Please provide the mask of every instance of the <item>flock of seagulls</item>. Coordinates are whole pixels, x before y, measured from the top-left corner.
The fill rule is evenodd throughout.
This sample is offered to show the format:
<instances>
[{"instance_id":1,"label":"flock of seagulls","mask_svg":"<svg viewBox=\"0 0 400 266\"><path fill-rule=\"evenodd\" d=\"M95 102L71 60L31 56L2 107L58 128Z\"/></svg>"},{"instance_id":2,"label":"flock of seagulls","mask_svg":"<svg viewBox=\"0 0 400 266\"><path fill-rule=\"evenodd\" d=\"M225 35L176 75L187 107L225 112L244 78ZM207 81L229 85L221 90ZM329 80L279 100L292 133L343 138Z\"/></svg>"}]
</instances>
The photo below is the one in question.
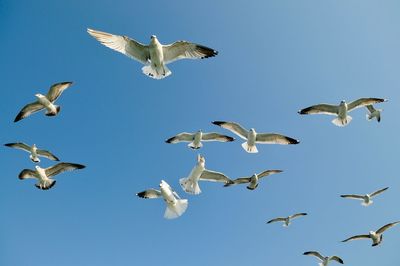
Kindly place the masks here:
<instances>
[{"instance_id":1,"label":"flock of seagulls","mask_svg":"<svg viewBox=\"0 0 400 266\"><path fill-rule=\"evenodd\" d=\"M87 28L88 33L103 45L127 56L143 64L142 72L153 79L162 79L172 74L166 64L182 59L202 59L216 56L219 52L205 46L185 41L178 41L168 45L162 45L154 35L151 36L150 43L146 45L126 36L116 35ZM179 183L183 191L188 194L197 195L201 193L199 182L204 181L223 183L223 187L229 187L234 185L245 184L247 189L254 190L258 187L261 178L283 172L283 170L266 170L260 173L234 179L230 179L226 174L206 169L205 164L205 157L199 154L197 158L197 162L187 177L179 178ZM331 122L337 126L343 127L349 124L352 119L347 113L364 106L368 112L366 116L368 120L376 119L380 123L382 110L373 108L375 104L382 103L388 100L379 98L361 98L349 103L341 101L339 105L325 104L318 104L302 109L298 113L302 115L309 114L327 114L337 117ZM240 145L248 153L258 153L257 144L276 144L287 145L301 143L297 139L277 133L259 133L253 128L247 129L235 122L219 121L213 121L212 123L233 133L245 141ZM17 122L41 110L45 110L45 116L56 116L62 108L54 103L68 87L72 86L72 82L61 82L51 86L47 94L35 94L36 101L26 104L18 114L13 122ZM138 197L148 199L162 198L167 206L164 215L165 219L175 219L184 214L188 207L188 199L182 199L174 189L165 181L161 180L158 189L151 188L138 193ZM18 176L20 180L37 179L35 185L38 189L45 190L51 189L56 183L55 176L64 172L85 168L83 164L61 162L46 168L36 165L34 169L23 169ZM234 137L215 132L206 133L200 130L193 133L184 132L167 139L166 143L174 144L182 142L189 143L188 147L195 150L199 149L203 146L202 142L231 142L235 141ZM54 161L61 160L48 150L39 149L35 144L29 145L22 142L4 144L8 147L22 150L29 153L30 160L36 164L40 162L39 156ZM367 234L351 236L341 242L368 238L372 240L372 246L378 246L382 241L384 231L400 223L400 221L387 224L376 231L371 231ZM362 200L362 205L367 206L372 204L372 198L386 191L387 187L369 194L361 195L352 194L340 195L344 198ZM326 257L315 251L308 251L303 254L318 258L321 266L326 266L332 260L344 265L343 260L337 256L330 256ZM304 212L284 217L271 218L267 223L282 222L285 227L289 226L293 219L309 215Z\"/></svg>"}]
</instances>

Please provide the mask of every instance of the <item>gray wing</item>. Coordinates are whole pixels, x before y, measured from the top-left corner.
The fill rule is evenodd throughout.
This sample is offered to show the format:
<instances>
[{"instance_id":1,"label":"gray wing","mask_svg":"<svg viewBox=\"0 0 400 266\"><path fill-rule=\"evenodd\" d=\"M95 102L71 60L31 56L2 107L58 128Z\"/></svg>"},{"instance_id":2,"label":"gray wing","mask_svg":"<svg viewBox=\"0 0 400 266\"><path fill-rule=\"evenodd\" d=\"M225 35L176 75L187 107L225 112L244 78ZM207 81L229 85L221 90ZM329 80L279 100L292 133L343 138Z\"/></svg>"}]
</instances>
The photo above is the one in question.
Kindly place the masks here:
<instances>
[{"instance_id":1,"label":"gray wing","mask_svg":"<svg viewBox=\"0 0 400 266\"><path fill-rule=\"evenodd\" d=\"M308 214L306 213L299 213L289 216L290 219L299 218L297 217L305 216Z\"/></svg>"},{"instance_id":2,"label":"gray wing","mask_svg":"<svg viewBox=\"0 0 400 266\"><path fill-rule=\"evenodd\" d=\"M231 181L233 181L232 185L235 184L242 184L251 182L251 177L241 177L243 178L238 178Z\"/></svg>"},{"instance_id":3,"label":"gray wing","mask_svg":"<svg viewBox=\"0 0 400 266\"><path fill-rule=\"evenodd\" d=\"M304 252L303 255L307 255L314 256L320 259L320 260L324 260L324 258L319 252L313 251L307 251L309 252Z\"/></svg>"},{"instance_id":4,"label":"gray wing","mask_svg":"<svg viewBox=\"0 0 400 266\"><path fill-rule=\"evenodd\" d=\"M292 144L297 144L300 142L299 141L293 138L288 137L280 134L272 133L257 133L256 138L256 143L273 144L279 144L283 145Z\"/></svg>"},{"instance_id":5,"label":"gray wing","mask_svg":"<svg viewBox=\"0 0 400 266\"><path fill-rule=\"evenodd\" d=\"M170 138L165 141L167 143L172 143L174 144L180 142L189 142L193 141L195 135L190 133L184 132Z\"/></svg>"},{"instance_id":6,"label":"gray wing","mask_svg":"<svg viewBox=\"0 0 400 266\"><path fill-rule=\"evenodd\" d=\"M400 224L400 221L396 221L398 222L395 222L387 224L376 231L376 233L381 234L388 229L398 224L399 222Z\"/></svg>"},{"instance_id":7,"label":"gray wing","mask_svg":"<svg viewBox=\"0 0 400 266\"><path fill-rule=\"evenodd\" d=\"M49 177L57 175L66 171L71 171L77 169L81 169L85 168L85 166L80 164L70 163L59 163L55 165L47 168L45 170L46 175Z\"/></svg>"},{"instance_id":8,"label":"gray wing","mask_svg":"<svg viewBox=\"0 0 400 266\"><path fill-rule=\"evenodd\" d=\"M204 170L201 175L200 178L200 180L216 182L231 183L232 183L232 179L231 181L227 176L222 173L208 170Z\"/></svg>"},{"instance_id":9,"label":"gray wing","mask_svg":"<svg viewBox=\"0 0 400 266\"><path fill-rule=\"evenodd\" d=\"M41 156L49 159L55 161L59 161L59 158L58 158L53 154L50 152L46 150L37 150L37 154Z\"/></svg>"},{"instance_id":10,"label":"gray wing","mask_svg":"<svg viewBox=\"0 0 400 266\"><path fill-rule=\"evenodd\" d=\"M126 36L122 36L110 34L105 32L98 31L91 29L87 29L87 31L90 35L96 39L102 44L107 47L123 54L144 64L147 64L150 57L149 52L148 46L142 44L133 39Z\"/></svg>"},{"instance_id":11,"label":"gray wing","mask_svg":"<svg viewBox=\"0 0 400 266\"><path fill-rule=\"evenodd\" d=\"M213 49L209 48L205 46L185 41L178 41L168 45L164 45L163 47L164 63L167 64L177 60L184 59L202 59L215 56L219 53Z\"/></svg>"},{"instance_id":12,"label":"gray wing","mask_svg":"<svg viewBox=\"0 0 400 266\"><path fill-rule=\"evenodd\" d=\"M329 257L329 260L333 260L339 262L340 264L344 264L344 262L340 257L336 256L333 256Z\"/></svg>"},{"instance_id":13,"label":"gray wing","mask_svg":"<svg viewBox=\"0 0 400 266\"><path fill-rule=\"evenodd\" d=\"M269 224L270 223L284 221L286 220L285 217L279 217L272 219L267 222Z\"/></svg>"},{"instance_id":14,"label":"gray wing","mask_svg":"<svg viewBox=\"0 0 400 266\"><path fill-rule=\"evenodd\" d=\"M238 123L221 121L213 121L212 123L228 130L229 130L237 135L243 139L247 140L248 132L248 131L239 124Z\"/></svg>"},{"instance_id":15,"label":"gray wing","mask_svg":"<svg viewBox=\"0 0 400 266\"><path fill-rule=\"evenodd\" d=\"M21 171L18 177L20 178L18 179L24 180L22 179L34 178L38 178L39 176L37 172L33 170L29 169L25 169Z\"/></svg>"},{"instance_id":16,"label":"gray wing","mask_svg":"<svg viewBox=\"0 0 400 266\"><path fill-rule=\"evenodd\" d=\"M359 199L363 200L364 199L364 195L348 194L344 195L339 196L343 198Z\"/></svg>"},{"instance_id":17,"label":"gray wing","mask_svg":"<svg viewBox=\"0 0 400 266\"><path fill-rule=\"evenodd\" d=\"M348 109L348 111L350 111L357 108L365 106L370 105L387 101L386 99L376 98L361 98L356 100L352 102L351 102L347 105Z\"/></svg>"},{"instance_id":18,"label":"gray wing","mask_svg":"<svg viewBox=\"0 0 400 266\"><path fill-rule=\"evenodd\" d=\"M260 178L267 176L270 176L268 175L284 172L281 170L267 170L265 171L264 171L257 175L259 179Z\"/></svg>"},{"instance_id":19,"label":"gray wing","mask_svg":"<svg viewBox=\"0 0 400 266\"><path fill-rule=\"evenodd\" d=\"M381 189L372 193L371 192L371 197L373 197L387 190L389 187L388 187Z\"/></svg>"},{"instance_id":20,"label":"gray wing","mask_svg":"<svg viewBox=\"0 0 400 266\"><path fill-rule=\"evenodd\" d=\"M163 196L162 195L160 191L155 189L150 189L143 191L136 194L139 197L149 199L159 198Z\"/></svg>"},{"instance_id":21,"label":"gray wing","mask_svg":"<svg viewBox=\"0 0 400 266\"><path fill-rule=\"evenodd\" d=\"M21 143L12 143L4 144L5 146L13 148L20 149L25 151L30 152L31 148L31 147L24 143L20 142Z\"/></svg>"},{"instance_id":22,"label":"gray wing","mask_svg":"<svg viewBox=\"0 0 400 266\"><path fill-rule=\"evenodd\" d=\"M370 113L372 113L376 111L376 109L372 106L374 105L367 105L366 107Z\"/></svg>"},{"instance_id":23,"label":"gray wing","mask_svg":"<svg viewBox=\"0 0 400 266\"><path fill-rule=\"evenodd\" d=\"M50 102L54 102L55 101L59 98L63 91L72 85L72 82L60 82L62 83L57 83L52 85L49 90L48 95L47 93L46 97Z\"/></svg>"},{"instance_id":24,"label":"gray wing","mask_svg":"<svg viewBox=\"0 0 400 266\"><path fill-rule=\"evenodd\" d=\"M357 236L353 236L342 241L343 242L344 242L355 240L364 239L368 239L371 237L368 235L355 235Z\"/></svg>"},{"instance_id":25,"label":"gray wing","mask_svg":"<svg viewBox=\"0 0 400 266\"><path fill-rule=\"evenodd\" d=\"M339 110L338 106L334 105L326 104L317 104L319 105L314 105L303 109L297 112L300 114L320 114L337 115Z\"/></svg>"},{"instance_id":26,"label":"gray wing","mask_svg":"<svg viewBox=\"0 0 400 266\"><path fill-rule=\"evenodd\" d=\"M15 119L14 122L17 122L27 117L32 114L41 110L44 109L44 106L38 102L37 101L35 102L28 104L22 108L22 109L18 114Z\"/></svg>"},{"instance_id":27,"label":"gray wing","mask_svg":"<svg viewBox=\"0 0 400 266\"><path fill-rule=\"evenodd\" d=\"M233 138L229 136L224 135L217 133L211 132L213 133L203 133L202 138L203 141L212 141L229 142L234 141L234 138Z\"/></svg>"}]
</instances>

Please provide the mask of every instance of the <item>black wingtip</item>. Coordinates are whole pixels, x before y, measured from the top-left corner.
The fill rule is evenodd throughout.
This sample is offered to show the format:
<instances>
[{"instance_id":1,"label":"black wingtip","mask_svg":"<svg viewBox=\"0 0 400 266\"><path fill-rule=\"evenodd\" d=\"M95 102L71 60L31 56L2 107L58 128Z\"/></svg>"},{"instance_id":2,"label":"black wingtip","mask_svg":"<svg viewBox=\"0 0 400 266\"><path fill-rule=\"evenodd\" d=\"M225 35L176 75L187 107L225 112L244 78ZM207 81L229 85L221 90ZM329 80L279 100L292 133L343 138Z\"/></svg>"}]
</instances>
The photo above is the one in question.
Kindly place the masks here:
<instances>
[{"instance_id":1,"label":"black wingtip","mask_svg":"<svg viewBox=\"0 0 400 266\"><path fill-rule=\"evenodd\" d=\"M292 138L288 137L286 138L289 142L289 144L298 144L301 142L299 140Z\"/></svg>"},{"instance_id":2,"label":"black wingtip","mask_svg":"<svg viewBox=\"0 0 400 266\"><path fill-rule=\"evenodd\" d=\"M18 114L14 120L14 123L19 121L22 120L22 115L20 114Z\"/></svg>"},{"instance_id":3,"label":"black wingtip","mask_svg":"<svg viewBox=\"0 0 400 266\"><path fill-rule=\"evenodd\" d=\"M8 144L4 144L4 146L10 147L14 144L12 143L6 143Z\"/></svg>"},{"instance_id":4,"label":"black wingtip","mask_svg":"<svg viewBox=\"0 0 400 266\"><path fill-rule=\"evenodd\" d=\"M223 121L212 121L212 124L220 126L226 122Z\"/></svg>"},{"instance_id":5,"label":"black wingtip","mask_svg":"<svg viewBox=\"0 0 400 266\"><path fill-rule=\"evenodd\" d=\"M172 142L174 138L175 137L172 137L164 141L167 143L172 143Z\"/></svg>"},{"instance_id":6,"label":"black wingtip","mask_svg":"<svg viewBox=\"0 0 400 266\"><path fill-rule=\"evenodd\" d=\"M145 191L141 191L143 192L136 193L136 197L137 196L141 198L145 198Z\"/></svg>"},{"instance_id":7,"label":"black wingtip","mask_svg":"<svg viewBox=\"0 0 400 266\"><path fill-rule=\"evenodd\" d=\"M235 139L235 138L228 136L227 137L227 141L230 142L234 141Z\"/></svg>"}]
</instances>

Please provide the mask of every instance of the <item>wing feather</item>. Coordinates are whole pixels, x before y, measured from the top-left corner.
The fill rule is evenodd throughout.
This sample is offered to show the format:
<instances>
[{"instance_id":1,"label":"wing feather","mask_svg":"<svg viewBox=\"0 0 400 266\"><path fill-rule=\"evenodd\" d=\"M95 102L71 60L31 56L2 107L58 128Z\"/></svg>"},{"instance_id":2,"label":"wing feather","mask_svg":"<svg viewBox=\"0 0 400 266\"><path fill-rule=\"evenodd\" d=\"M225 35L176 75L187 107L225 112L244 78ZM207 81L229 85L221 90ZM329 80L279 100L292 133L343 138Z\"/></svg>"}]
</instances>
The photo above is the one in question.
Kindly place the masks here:
<instances>
[{"instance_id":1,"label":"wing feather","mask_svg":"<svg viewBox=\"0 0 400 266\"><path fill-rule=\"evenodd\" d=\"M149 199L159 198L163 196L162 195L160 191L155 189L150 189L143 191L136 194L139 197Z\"/></svg>"},{"instance_id":2,"label":"wing feather","mask_svg":"<svg viewBox=\"0 0 400 266\"><path fill-rule=\"evenodd\" d=\"M166 140L165 142L167 143L171 143L173 144L181 142L189 142L193 141L194 137L194 134L185 132L183 132Z\"/></svg>"},{"instance_id":3,"label":"wing feather","mask_svg":"<svg viewBox=\"0 0 400 266\"><path fill-rule=\"evenodd\" d=\"M80 164L70 163L66 163L62 162L64 163L59 163L53 166L46 168L45 171L46 175L49 177L57 175L66 171L71 171L77 169L81 169L85 168L85 166Z\"/></svg>"},{"instance_id":4,"label":"wing feather","mask_svg":"<svg viewBox=\"0 0 400 266\"><path fill-rule=\"evenodd\" d=\"M229 142L234 141L234 138L228 136L213 132L209 133L203 133L202 138L203 141L212 141Z\"/></svg>"},{"instance_id":5,"label":"wing feather","mask_svg":"<svg viewBox=\"0 0 400 266\"><path fill-rule=\"evenodd\" d=\"M361 98L351 102L347 105L348 111L350 111L357 108L370 105L387 101L386 99L378 98Z\"/></svg>"},{"instance_id":6,"label":"wing feather","mask_svg":"<svg viewBox=\"0 0 400 266\"><path fill-rule=\"evenodd\" d=\"M178 41L171 44L163 46L164 63L167 64L177 60L184 59L202 59L217 56L218 52L208 47L201 45L184 41Z\"/></svg>"},{"instance_id":7,"label":"wing feather","mask_svg":"<svg viewBox=\"0 0 400 266\"><path fill-rule=\"evenodd\" d=\"M37 101L35 102L28 104L22 108L22 109L18 114L15 119L14 122L17 122L27 117L32 114L41 110L44 109L44 106L38 102Z\"/></svg>"},{"instance_id":8,"label":"wing feather","mask_svg":"<svg viewBox=\"0 0 400 266\"><path fill-rule=\"evenodd\" d=\"M303 109L297 112L300 114L320 114L337 115L339 110L338 106L334 105L326 104L317 104Z\"/></svg>"},{"instance_id":9,"label":"wing feather","mask_svg":"<svg viewBox=\"0 0 400 266\"><path fill-rule=\"evenodd\" d=\"M13 148L20 149L25 151L30 152L31 148L31 147L24 143L20 142L18 143L10 143L4 144L5 146Z\"/></svg>"},{"instance_id":10,"label":"wing feather","mask_svg":"<svg viewBox=\"0 0 400 266\"><path fill-rule=\"evenodd\" d=\"M247 140L248 132L248 131L239 124L234 122L217 121L213 121L212 123L228 130L229 130L243 139Z\"/></svg>"},{"instance_id":11,"label":"wing feather","mask_svg":"<svg viewBox=\"0 0 400 266\"><path fill-rule=\"evenodd\" d=\"M280 134L272 133L257 133L256 138L256 143L273 144L279 144L284 145L293 144L297 144L300 142L299 141L293 138L288 137Z\"/></svg>"},{"instance_id":12,"label":"wing feather","mask_svg":"<svg viewBox=\"0 0 400 266\"><path fill-rule=\"evenodd\" d=\"M57 100L60 96L64 90L71 86L73 82L60 82L62 83L57 83L52 85L49 90L48 95L47 93L46 97L50 102L53 102Z\"/></svg>"}]
</instances>

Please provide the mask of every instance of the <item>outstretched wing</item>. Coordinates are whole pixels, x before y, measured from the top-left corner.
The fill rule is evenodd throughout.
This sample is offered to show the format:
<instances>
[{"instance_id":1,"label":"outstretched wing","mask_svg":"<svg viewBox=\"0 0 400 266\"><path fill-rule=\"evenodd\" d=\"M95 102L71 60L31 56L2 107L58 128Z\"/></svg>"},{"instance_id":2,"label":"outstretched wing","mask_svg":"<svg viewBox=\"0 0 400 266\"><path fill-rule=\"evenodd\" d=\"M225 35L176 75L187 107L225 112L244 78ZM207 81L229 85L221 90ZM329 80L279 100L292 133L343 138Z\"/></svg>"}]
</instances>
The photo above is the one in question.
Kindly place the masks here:
<instances>
[{"instance_id":1,"label":"outstretched wing","mask_svg":"<svg viewBox=\"0 0 400 266\"><path fill-rule=\"evenodd\" d=\"M270 176L268 175L284 172L281 170L267 170L265 171L264 171L257 175L259 179L263 177Z\"/></svg>"},{"instance_id":2,"label":"outstretched wing","mask_svg":"<svg viewBox=\"0 0 400 266\"><path fill-rule=\"evenodd\" d=\"M355 240L364 239L368 239L371 237L368 235L357 235L353 236L342 241L343 242L344 242Z\"/></svg>"},{"instance_id":3,"label":"outstretched wing","mask_svg":"<svg viewBox=\"0 0 400 266\"><path fill-rule=\"evenodd\" d=\"M370 105L387 101L386 99L376 98L361 98L359 99L358 99L349 103L347 106L348 107L348 111L350 111L357 108L365 106Z\"/></svg>"},{"instance_id":4,"label":"outstretched wing","mask_svg":"<svg viewBox=\"0 0 400 266\"><path fill-rule=\"evenodd\" d=\"M66 171L71 171L77 169L81 169L85 168L85 166L80 164L70 163L59 163L55 165L47 168L45 170L46 175L49 177L57 175Z\"/></svg>"},{"instance_id":5,"label":"outstretched wing","mask_svg":"<svg viewBox=\"0 0 400 266\"><path fill-rule=\"evenodd\" d=\"M107 47L123 54L144 64L147 64L150 57L149 52L148 46L144 45L140 43L135 40L125 36L114 35L109 33L98 31L90 29L87 29L87 31L90 35L96 39L102 44Z\"/></svg>"},{"instance_id":6,"label":"outstretched wing","mask_svg":"<svg viewBox=\"0 0 400 266\"><path fill-rule=\"evenodd\" d=\"M309 252L304 252L303 255L307 255L314 256L320 259L320 260L324 260L324 258L319 252L313 251L307 251Z\"/></svg>"},{"instance_id":7,"label":"outstretched wing","mask_svg":"<svg viewBox=\"0 0 400 266\"><path fill-rule=\"evenodd\" d=\"M213 121L212 123L228 130L229 130L237 135L243 139L247 140L248 132L248 131L239 124L238 123L221 121Z\"/></svg>"},{"instance_id":8,"label":"outstretched wing","mask_svg":"<svg viewBox=\"0 0 400 266\"><path fill-rule=\"evenodd\" d=\"M58 158L53 154L50 152L46 150L37 150L37 154L41 156L49 159L55 161L59 161L59 158Z\"/></svg>"},{"instance_id":9,"label":"outstretched wing","mask_svg":"<svg viewBox=\"0 0 400 266\"><path fill-rule=\"evenodd\" d=\"M279 217L272 219L267 222L269 225L269 223L278 222L282 221L283 222L286 220L285 217Z\"/></svg>"},{"instance_id":10,"label":"outstretched wing","mask_svg":"<svg viewBox=\"0 0 400 266\"><path fill-rule=\"evenodd\" d=\"M193 141L194 135L190 133L184 132L170 138L165 141L166 143L170 143L174 144L180 142L189 142Z\"/></svg>"},{"instance_id":11,"label":"outstretched wing","mask_svg":"<svg viewBox=\"0 0 400 266\"><path fill-rule=\"evenodd\" d=\"M367 105L366 107L370 113L372 113L376 111L376 109L372 106L374 105Z\"/></svg>"},{"instance_id":12,"label":"outstretched wing","mask_svg":"<svg viewBox=\"0 0 400 266\"><path fill-rule=\"evenodd\" d=\"M330 260L334 260L340 263L340 264L344 264L344 262L340 257L336 256L332 256L328 259Z\"/></svg>"},{"instance_id":13,"label":"outstretched wing","mask_svg":"<svg viewBox=\"0 0 400 266\"><path fill-rule=\"evenodd\" d=\"M24 143L20 142L18 143L12 143L4 144L5 146L14 148L23 150L29 152L30 152L31 147Z\"/></svg>"},{"instance_id":14,"label":"outstretched wing","mask_svg":"<svg viewBox=\"0 0 400 266\"><path fill-rule=\"evenodd\" d=\"M33 170L29 169L25 169L21 171L18 177L22 180L23 179L34 178L38 178L39 176L37 172Z\"/></svg>"},{"instance_id":15,"label":"outstretched wing","mask_svg":"<svg viewBox=\"0 0 400 266\"><path fill-rule=\"evenodd\" d=\"M46 96L46 97L50 102L54 102L55 101L59 98L63 91L72 85L72 82L60 82L62 83L57 83L51 86L47 95Z\"/></svg>"},{"instance_id":16,"label":"outstretched wing","mask_svg":"<svg viewBox=\"0 0 400 266\"><path fill-rule=\"evenodd\" d=\"M387 190L389 187L388 187L381 189L372 193L371 192L371 197L373 197Z\"/></svg>"},{"instance_id":17,"label":"outstretched wing","mask_svg":"<svg viewBox=\"0 0 400 266\"><path fill-rule=\"evenodd\" d=\"M218 53L218 51L205 46L185 41L178 41L171 44L163 46L164 63L167 64L177 60L184 59L202 59L216 56Z\"/></svg>"},{"instance_id":18,"label":"outstretched wing","mask_svg":"<svg viewBox=\"0 0 400 266\"><path fill-rule=\"evenodd\" d=\"M234 138L229 136L224 135L217 133L211 132L213 133L204 133L202 136L202 140L205 141L212 141L229 142L234 141Z\"/></svg>"},{"instance_id":19,"label":"outstretched wing","mask_svg":"<svg viewBox=\"0 0 400 266\"><path fill-rule=\"evenodd\" d=\"M326 104L317 104L319 105L314 105L303 109L297 112L300 114L320 114L337 115L339 110L338 106L334 105Z\"/></svg>"},{"instance_id":20,"label":"outstretched wing","mask_svg":"<svg viewBox=\"0 0 400 266\"><path fill-rule=\"evenodd\" d=\"M143 191L136 194L139 197L149 199L159 198L163 196L162 195L160 191L155 189L150 189Z\"/></svg>"},{"instance_id":21,"label":"outstretched wing","mask_svg":"<svg viewBox=\"0 0 400 266\"><path fill-rule=\"evenodd\" d=\"M289 216L290 219L299 218L297 217L305 216L308 214L306 213L299 213Z\"/></svg>"},{"instance_id":22,"label":"outstretched wing","mask_svg":"<svg viewBox=\"0 0 400 266\"><path fill-rule=\"evenodd\" d=\"M395 222L387 224L376 231L377 234L381 234L388 229L398 224L399 222L400 224L400 221L396 221L398 222Z\"/></svg>"},{"instance_id":23,"label":"outstretched wing","mask_svg":"<svg viewBox=\"0 0 400 266\"><path fill-rule=\"evenodd\" d=\"M228 178L230 177L228 177L222 173L208 170L204 170L201 175L200 178L200 180L216 182L230 183L234 182Z\"/></svg>"},{"instance_id":24,"label":"outstretched wing","mask_svg":"<svg viewBox=\"0 0 400 266\"><path fill-rule=\"evenodd\" d=\"M364 198L364 196L363 195L349 194L345 194L347 195L342 195L339 197L345 198L358 199L363 200Z\"/></svg>"},{"instance_id":25,"label":"outstretched wing","mask_svg":"<svg viewBox=\"0 0 400 266\"><path fill-rule=\"evenodd\" d=\"M292 144L297 144L300 142L299 141L293 138L288 137L280 134L272 133L257 133L256 138L256 143L273 144L279 144L283 145Z\"/></svg>"},{"instance_id":26,"label":"outstretched wing","mask_svg":"<svg viewBox=\"0 0 400 266\"><path fill-rule=\"evenodd\" d=\"M17 122L29 116L30 115L43 109L45 107L37 101L29 104L28 104L22 108L22 109L18 114L15 119L14 122Z\"/></svg>"}]
</instances>

